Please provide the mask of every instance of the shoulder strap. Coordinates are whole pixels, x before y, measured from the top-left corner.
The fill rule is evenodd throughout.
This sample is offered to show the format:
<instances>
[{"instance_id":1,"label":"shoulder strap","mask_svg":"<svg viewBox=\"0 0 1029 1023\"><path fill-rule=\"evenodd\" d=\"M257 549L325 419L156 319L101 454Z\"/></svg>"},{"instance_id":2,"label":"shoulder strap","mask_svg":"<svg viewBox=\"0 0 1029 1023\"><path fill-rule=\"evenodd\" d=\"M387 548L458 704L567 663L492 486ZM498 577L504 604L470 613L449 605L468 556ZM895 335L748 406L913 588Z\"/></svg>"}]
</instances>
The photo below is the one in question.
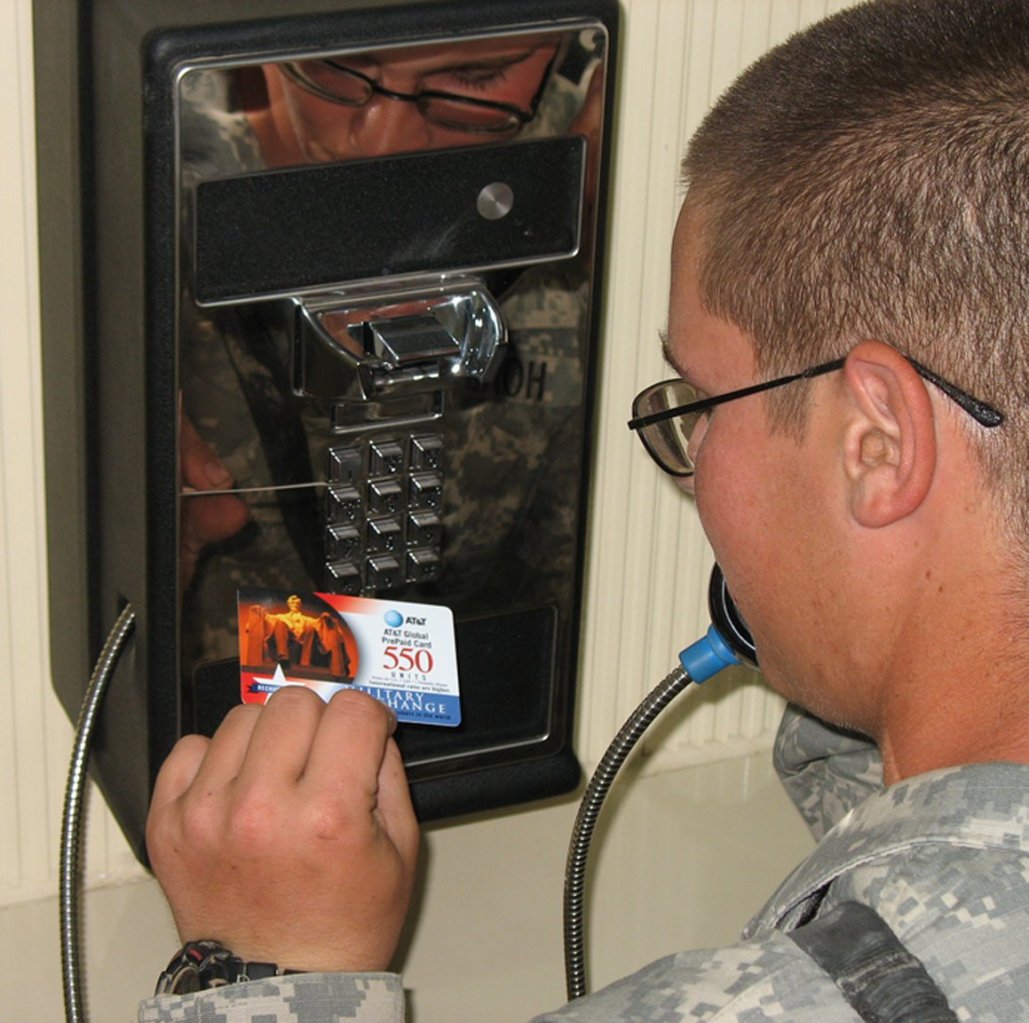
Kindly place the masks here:
<instances>
[{"instance_id":1,"label":"shoulder strap","mask_svg":"<svg viewBox=\"0 0 1029 1023\"><path fill-rule=\"evenodd\" d=\"M845 902L824 915L789 933L788 937L832 977L849 1004L866 1023L956 1023L957 1019L945 997L919 960L908 951L881 917L871 908L856 902Z\"/></svg>"}]
</instances>

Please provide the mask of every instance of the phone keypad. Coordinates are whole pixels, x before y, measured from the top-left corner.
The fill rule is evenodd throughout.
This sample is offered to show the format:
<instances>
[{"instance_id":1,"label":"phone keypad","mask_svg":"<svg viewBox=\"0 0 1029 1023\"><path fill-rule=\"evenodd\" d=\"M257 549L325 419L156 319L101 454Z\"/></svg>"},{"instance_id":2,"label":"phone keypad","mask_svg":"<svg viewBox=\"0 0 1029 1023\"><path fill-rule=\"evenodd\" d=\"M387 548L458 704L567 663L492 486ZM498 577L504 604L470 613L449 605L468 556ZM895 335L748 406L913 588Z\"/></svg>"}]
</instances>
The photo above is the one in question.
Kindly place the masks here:
<instances>
[{"instance_id":1,"label":"phone keypad","mask_svg":"<svg viewBox=\"0 0 1029 1023\"><path fill-rule=\"evenodd\" d=\"M328 454L329 483L326 510L326 586L333 592L370 595L404 585L435 580L441 572L442 527L439 517L443 504L445 454L441 435L426 433L350 440L330 447Z\"/></svg>"}]
</instances>

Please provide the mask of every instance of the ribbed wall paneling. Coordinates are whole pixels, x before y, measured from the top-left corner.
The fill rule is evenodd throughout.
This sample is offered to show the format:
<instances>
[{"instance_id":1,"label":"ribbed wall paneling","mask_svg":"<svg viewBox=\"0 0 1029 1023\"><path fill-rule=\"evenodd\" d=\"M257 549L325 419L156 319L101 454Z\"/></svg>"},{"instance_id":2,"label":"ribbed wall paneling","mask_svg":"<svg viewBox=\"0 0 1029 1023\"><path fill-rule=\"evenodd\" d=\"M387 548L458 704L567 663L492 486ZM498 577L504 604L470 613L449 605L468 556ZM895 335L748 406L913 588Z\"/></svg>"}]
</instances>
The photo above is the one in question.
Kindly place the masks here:
<instances>
[{"instance_id":1,"label":"ribbed wall paneling","mask_svg":"<svg viewBox=\"0 0 1029 1023\"><path fill-rule=\"evenodd\" d=\"M661 357L658 334L666 324L670 245L681 194L678 166L688 138L714 100L744 66L803 25L849 5L840 0L623 0L626 18L622 57L605 333L601 367L601 402L588 575L588 601L582 664L579 750L589 766L595 765L617 729L642 697L677 664L677 653L707 628L706 591L711 557L690 500L656 468L625 426L633 396L646 385L671 374ZM748 753L770 745L782 705L751 672L739 669L685 694L640 746L649 771Z\"/></svg>"}]
</instances>

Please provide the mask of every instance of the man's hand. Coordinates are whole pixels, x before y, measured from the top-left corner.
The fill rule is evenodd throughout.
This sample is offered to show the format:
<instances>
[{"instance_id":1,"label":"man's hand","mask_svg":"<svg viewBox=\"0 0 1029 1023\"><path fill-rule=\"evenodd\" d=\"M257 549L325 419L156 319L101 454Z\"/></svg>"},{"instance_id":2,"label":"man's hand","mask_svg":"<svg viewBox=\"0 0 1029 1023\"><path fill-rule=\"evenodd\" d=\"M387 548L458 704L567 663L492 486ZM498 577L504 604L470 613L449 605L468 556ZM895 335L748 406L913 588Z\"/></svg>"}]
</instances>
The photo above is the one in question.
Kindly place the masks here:
<instances>
[{"instance_id":1,"label":"man's hand","mask_svg":"<svg viewBox=\"0 0 1029 1023\"><path fill-rule=\"evenodd\" d=\"M180 565L180 585L184 590L192 579L200 555L206 545L228 539L242 530L249 520L248 507L237 495L219 493L233 486L232 476L218 459L215 453L200 436L185 414L180 417L180 451L182 480L184 485L197 493L182 502Z\"/></svg>"},{"instance_id":2,"label":"man's hand","mask_svg":"<svg viewBox=\"0 0 1029 1023\"><path fill-rule=\"evenodd\" d=\"M399 751L391 736L395 721L382 704L352 689L337 694L328 705L307 689L289 686L274 694L265 707L234 707L212 740L190 735L180 740L159 772L146 829L151 864L169 902L182 940L216 939L243 959L274 962L285 968L309 971L373 971L388 968L406 915L417 855L418 832Z\"/></svg>"}]
</instances>

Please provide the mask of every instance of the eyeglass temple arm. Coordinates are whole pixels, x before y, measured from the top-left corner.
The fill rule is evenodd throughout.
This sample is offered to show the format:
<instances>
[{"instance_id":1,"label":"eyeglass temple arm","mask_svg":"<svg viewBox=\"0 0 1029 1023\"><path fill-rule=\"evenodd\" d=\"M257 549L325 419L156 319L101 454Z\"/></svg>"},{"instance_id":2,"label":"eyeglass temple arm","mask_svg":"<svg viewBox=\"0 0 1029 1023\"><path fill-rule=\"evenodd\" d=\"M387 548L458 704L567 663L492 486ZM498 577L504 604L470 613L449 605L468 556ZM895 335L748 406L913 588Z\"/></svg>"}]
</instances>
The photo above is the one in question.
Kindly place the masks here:
<instances>
[{"instance_id":1,"label":"eyeglass temple arm","mask_svg":"<svg viewBox=\"0 0 1029 1023\"><path fill-rule=\"evenodd\" d=\"M845 362L844 357L808 369L798 373L752 385L747 387L710 398L654 413L633 418L628 423L628 429L635 430L688 413L714 407L720 404L786 385L799 380L811 378L842 368Z\"/></svg>"},{"instance_id":2,"label":"eyeglass temple arm","mask_svg":"<svg viewBox=\"0 0 1029 1023\"><path fill-rule=\"evenodd\" d=\"M709 399L631 419L628 424L629 430L637 430L649 425L679 416L691 411L714 407L719 404L782 386L803 379L807 379L840 369L847 362L844 357L819 365L799 373L761 383ZM1004 415L999 410L962 390L909 356L904 356L914 369L926 380L934 385L981 425L987 428L994 428L1004 423Z\"/></svg>"},{"instance_id":3,"label":"eyeglass temple arm","mask_svg":"<svg viewBox=\"0 0 1029 1023\"><path fill-rule=\"evenodd\" d=\"M909 356L905 356L909 362L923 378L938 388L981 425L987 428L993 428L1001 425L1004 421L1004 414L987 403L980 400L960 389L924 366Z\"/></svg>"}]
</instances>

